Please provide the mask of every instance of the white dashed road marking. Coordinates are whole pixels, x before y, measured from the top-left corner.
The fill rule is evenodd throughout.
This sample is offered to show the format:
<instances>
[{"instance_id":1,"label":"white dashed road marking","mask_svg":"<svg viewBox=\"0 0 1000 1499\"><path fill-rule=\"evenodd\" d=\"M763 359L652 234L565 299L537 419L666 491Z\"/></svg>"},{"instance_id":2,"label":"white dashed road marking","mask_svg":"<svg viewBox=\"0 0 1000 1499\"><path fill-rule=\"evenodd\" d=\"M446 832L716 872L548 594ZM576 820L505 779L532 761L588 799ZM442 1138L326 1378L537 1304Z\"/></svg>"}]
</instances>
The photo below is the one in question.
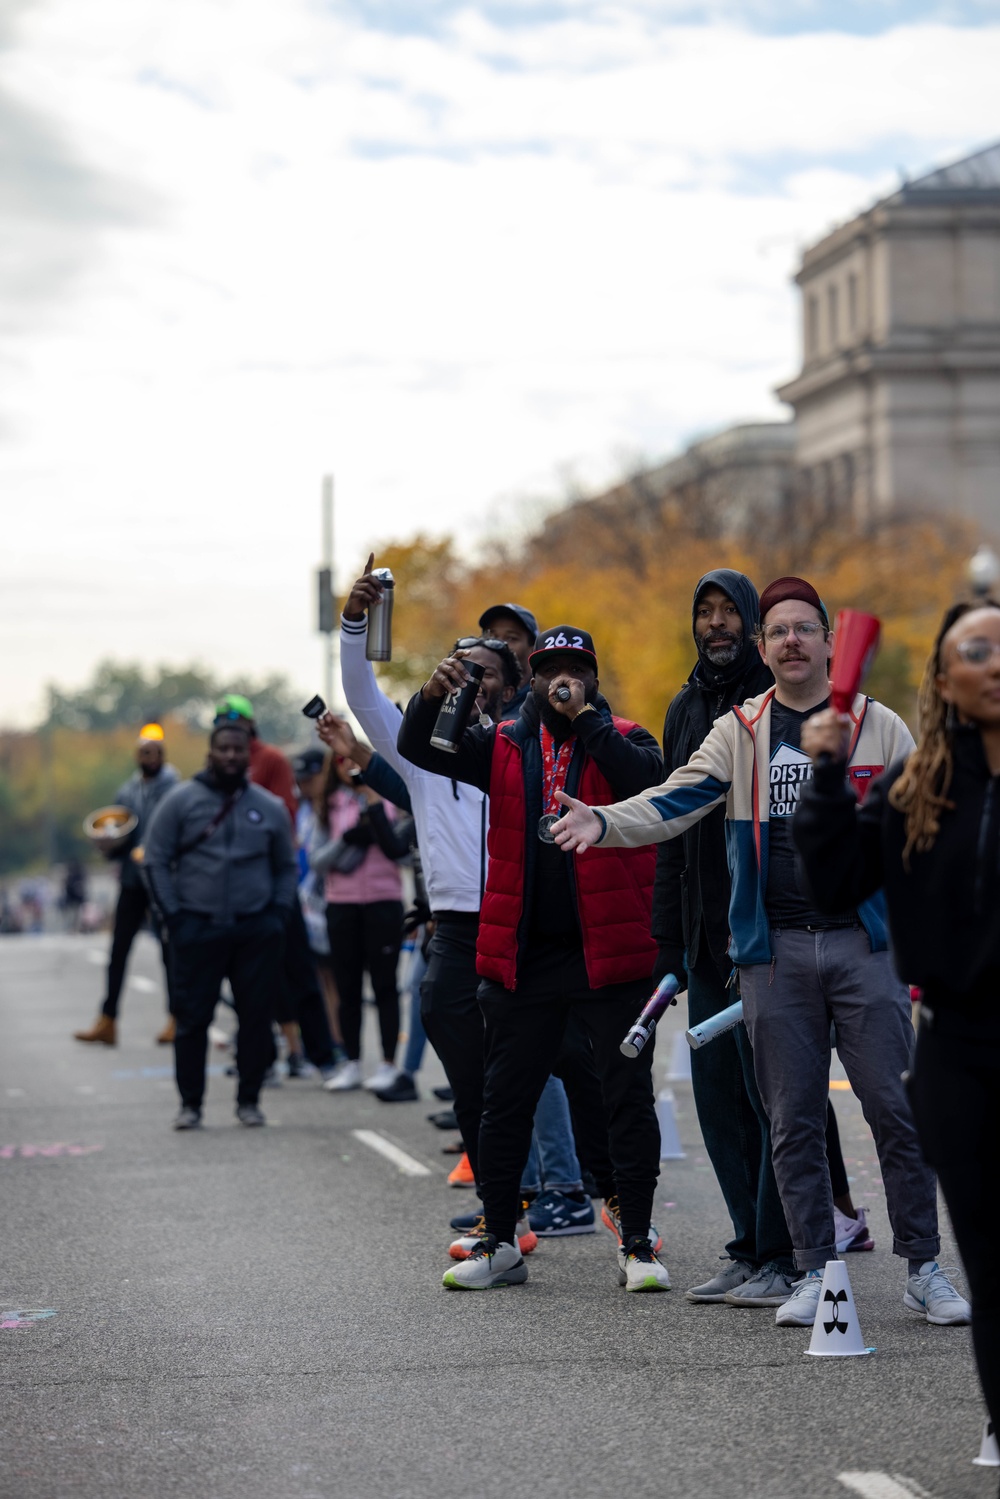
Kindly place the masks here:
<instances>
[{"instance_id":1,"label":"white dashed road marking","mask_svg":"<svg viewBox=\"0 0 1000 1499\"><path fill-rule=\"evenodd\" d=\"M374 1131L359 1129L350 1131L354 1137L396 1165L401 1174L412 1176L428 1176L432 1174L429 1168Z\"/></svg>"},{"instance_id":2,"label":"white dashed road marking","mask_svg":"<svg viewBox=\"0 0 1000 1499\"><path fill-rule=\"evenodd\" d=\"M877 1472L842 1472L837 1475L838 1481L848 1489L866 1499L932 1499L928 1492L913 1480L903 1475L893 1475Z\"/></svg>"}]
</instances>

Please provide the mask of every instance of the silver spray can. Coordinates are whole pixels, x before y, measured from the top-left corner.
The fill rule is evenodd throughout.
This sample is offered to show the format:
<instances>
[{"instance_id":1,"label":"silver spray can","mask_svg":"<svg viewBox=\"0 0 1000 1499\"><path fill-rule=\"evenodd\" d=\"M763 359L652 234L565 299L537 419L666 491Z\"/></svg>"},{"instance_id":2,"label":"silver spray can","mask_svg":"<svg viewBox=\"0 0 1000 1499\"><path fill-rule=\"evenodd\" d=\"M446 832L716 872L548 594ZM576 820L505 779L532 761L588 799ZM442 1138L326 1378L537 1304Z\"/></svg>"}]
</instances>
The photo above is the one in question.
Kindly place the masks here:
<instances>
[{"instance_id":1,"label":"silver spray can","mask_svg":"<svg viewBox=\"0 0 1000 1499\"><path fill-rule=\"evenodd\" d=\"M380 582L383 590L379 602L370 606L368 612L368 627L366 643L366 658L370 661L388 661L392 659L391 626L394 598L394 578L389 568L375 568L371 575Z\"/></svg>"}]
</instances>

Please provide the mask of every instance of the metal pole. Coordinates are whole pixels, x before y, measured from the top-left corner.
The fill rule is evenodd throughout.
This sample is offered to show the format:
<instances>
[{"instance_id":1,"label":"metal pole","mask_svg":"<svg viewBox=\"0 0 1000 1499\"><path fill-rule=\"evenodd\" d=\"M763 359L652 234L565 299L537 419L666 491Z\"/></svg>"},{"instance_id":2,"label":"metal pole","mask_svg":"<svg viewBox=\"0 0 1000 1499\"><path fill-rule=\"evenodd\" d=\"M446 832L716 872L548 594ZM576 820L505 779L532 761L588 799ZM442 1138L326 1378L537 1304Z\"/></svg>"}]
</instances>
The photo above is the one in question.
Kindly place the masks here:
<instances>
[{"instance_id":1,"label":"metal pole","mask_svg":"<svg viewBox=\"0 0 1000 1499\"><path fill-rule=\"evenodd\" d=\"M333 573L334 545L334 479L331 474L323 477L322 496L323 565L330 569L331 586L335 595L336 589ZM334 628L326 633L324 688L325 701L332 707L336 707L339 696L339 673L335 673L335 655L338 638L337 620L333 619Z\"/></svg>"}]
</instances>

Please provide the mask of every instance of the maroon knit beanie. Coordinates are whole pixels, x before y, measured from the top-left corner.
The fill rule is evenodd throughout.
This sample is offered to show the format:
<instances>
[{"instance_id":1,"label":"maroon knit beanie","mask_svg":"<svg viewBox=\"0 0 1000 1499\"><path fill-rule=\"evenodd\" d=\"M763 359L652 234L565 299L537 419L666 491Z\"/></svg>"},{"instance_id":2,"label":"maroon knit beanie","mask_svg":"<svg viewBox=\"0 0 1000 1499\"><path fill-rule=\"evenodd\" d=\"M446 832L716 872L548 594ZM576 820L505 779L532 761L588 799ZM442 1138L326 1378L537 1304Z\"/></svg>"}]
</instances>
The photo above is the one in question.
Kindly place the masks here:
<instances>
[{"instance_id":1,"label":"maroon knit beanie","mask_svg":"<svg viewBox=\"0 0 1000 1499\"><path fill-rule=\"evenodd\" d=\"M825 628L829 630L829 617L825 606L815 588L806 580L792 576L776 579L766 587L760 597L760 622L763 623L769 610L776 605L787 600L799 600L814 606L820 614Z\"/></svg>"}]
</instances>

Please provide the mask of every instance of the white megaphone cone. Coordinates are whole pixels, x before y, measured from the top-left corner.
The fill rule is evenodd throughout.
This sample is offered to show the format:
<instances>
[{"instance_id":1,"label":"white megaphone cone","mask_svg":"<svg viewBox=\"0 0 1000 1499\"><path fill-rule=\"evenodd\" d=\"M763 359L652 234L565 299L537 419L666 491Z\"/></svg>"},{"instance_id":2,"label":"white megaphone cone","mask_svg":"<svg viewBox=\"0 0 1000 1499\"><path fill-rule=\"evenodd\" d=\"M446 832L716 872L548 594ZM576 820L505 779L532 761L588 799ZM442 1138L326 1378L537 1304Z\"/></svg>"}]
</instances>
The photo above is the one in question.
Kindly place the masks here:
<instances>
[{"instance_id":1,"label":"white megaphone cone","mask_svg":"<svg viewBox=\"0 0 1000 1499\"><path fill-rule=\"evenodd\" d=\"M685 1153L681 1144L676 1118L674 1096L671 1090L663 1088L657 1097L655 1106L656 1114L660 1129L660 1161L685 1159Z\"/></svg>"},{"instance_id":2,"label":"white megaphone cone","mask_svg":"<svg viewBox=\"0 0 1000 1499\"><path fill-rule=\"evenodd\" d=\"M667 1082L677 1082L690 1081L692 1077L691 1054L691 1049L683 1033L679 1032L674 1035L670 1067L667 1076Z\"/></svg>"},{"instance_id":3,"label":"white megaphone cone","mask_svg":"<svg viewBox=\"0 0 1000 1499\"><path fill-rule=\"evenodd\" d=\"M974 1464L979 1466L1000 1467L1000 1446L998 1442L993 1423L988 1419L984 1424L979 1456L972 1460Z\"/></svg>"},{"instance_id":4,"label":"white megaphone cone","mask_svg":"<svg viewBox=\"0 0 1000 1499\"><path fill-rule=\"evenodd\" d=\"M822 1286L810 1343L807 1353L813 1356L856 1356L875 1352L874 1348L865 1345L861 1331L846 1266L842 1260L826 1261Z\"/></svg>"}]
</instances>

